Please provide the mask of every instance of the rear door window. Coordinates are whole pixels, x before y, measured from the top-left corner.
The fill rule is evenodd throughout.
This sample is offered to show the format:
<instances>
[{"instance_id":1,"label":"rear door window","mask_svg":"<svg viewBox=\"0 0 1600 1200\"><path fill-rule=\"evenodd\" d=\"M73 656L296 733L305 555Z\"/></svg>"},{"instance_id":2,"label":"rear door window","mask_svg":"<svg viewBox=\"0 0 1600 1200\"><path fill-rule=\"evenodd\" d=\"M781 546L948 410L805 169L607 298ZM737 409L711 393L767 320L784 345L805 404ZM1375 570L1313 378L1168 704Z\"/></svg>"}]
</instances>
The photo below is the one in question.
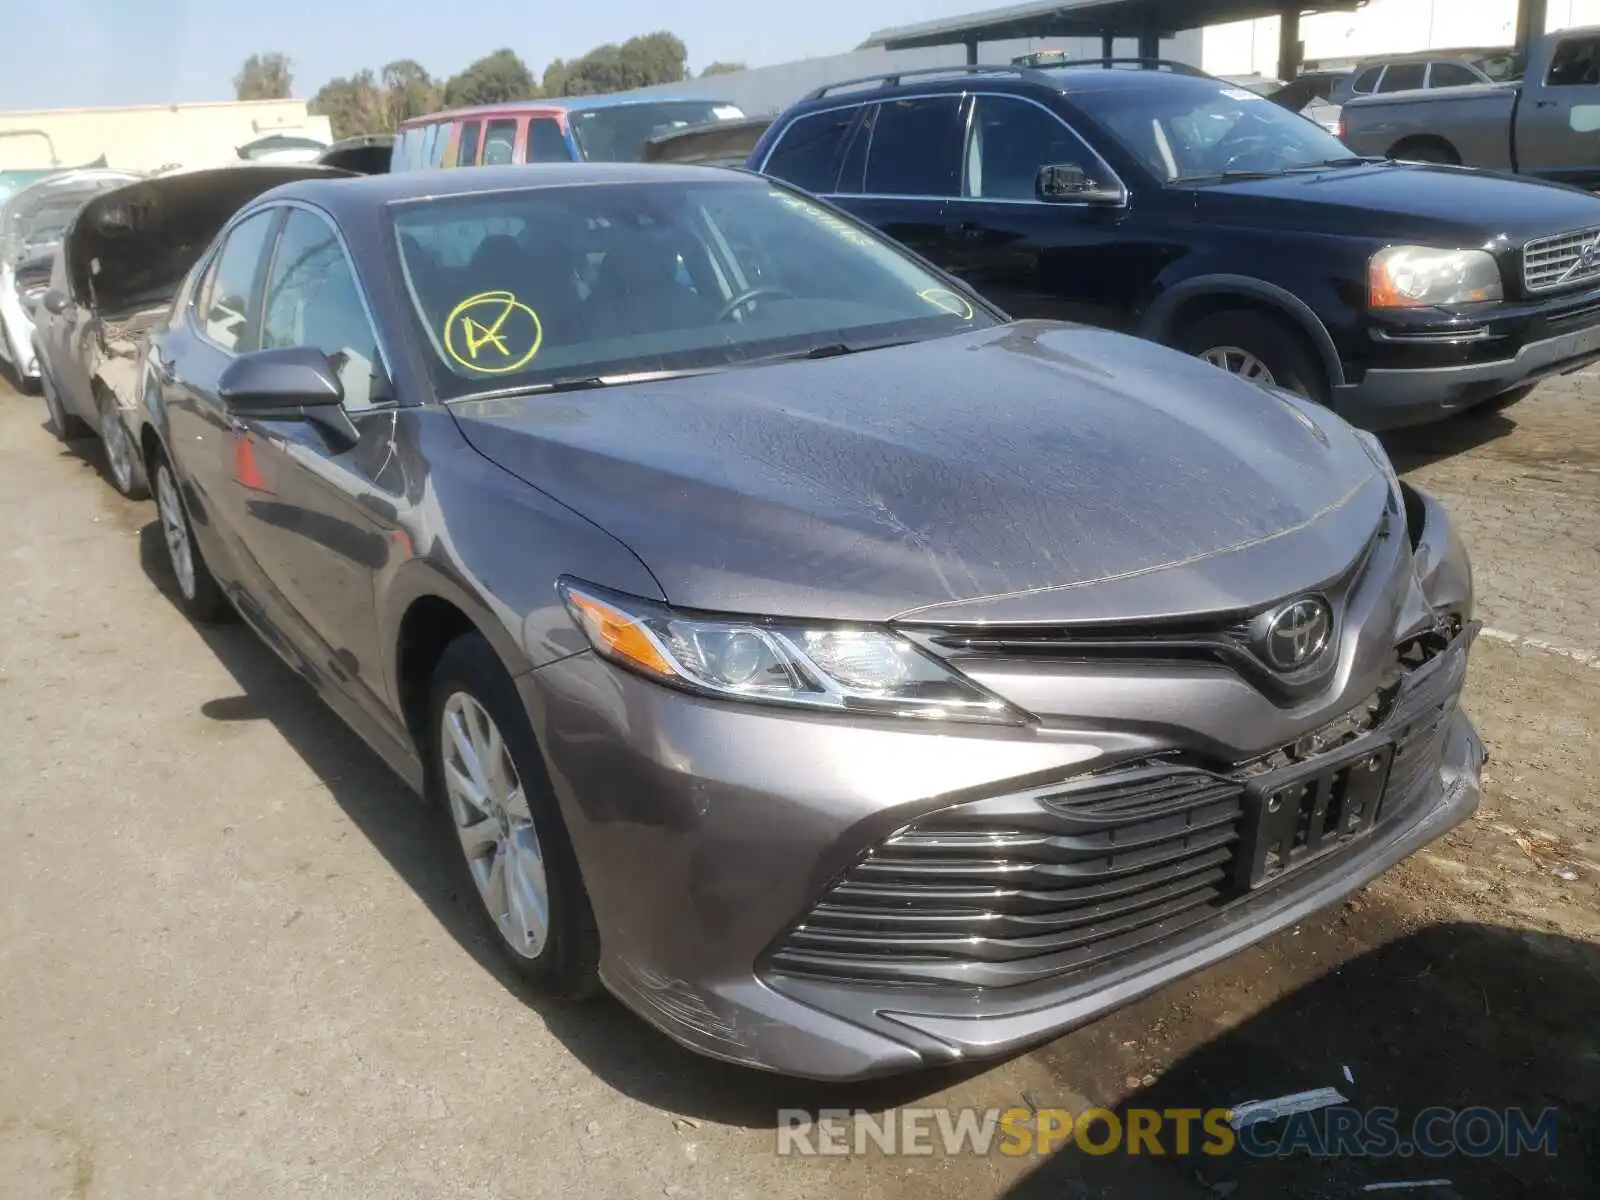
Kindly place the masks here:
<instances>
[{"instance_id":1,"label":"rear door window","mask_svg":"<svg viewBox=\"0 0 1600 1200\"><path fill-rule=\"evenodd\" d=\"M462 125L456 162L458 166L476 165L482 123L478 121L469 121Z\"/></svg>"},{"instance_id":2,"label":"rear door window","mask_svg":"<svg viewBox=\"0 0 1600 1200\"><path fill-rule=\"evenodd\" d=\"M251 349L254 337L252 304L264 250L281 209L269 209L253 215L235 226L228 234L197 295L195 314L205 337L222 349L233 352Z\"/></svg>"},{"instance_id":3,"label":"rear door window","mask_svg":"<svg viewBox=\"0 0 1600 1200\"><path fill-rule=\"evenodd\" d=\"M526 161L531 163L562 162L570 160L565 138L557 121L550 118L534 117L528 125Z\"/></svg>"},{"instance_id":4,"label":"rear door window","mask_svg":"<svg viewBox=\"0 0 1600 1200\"><path fill-rule=\"evenodd\" d=\"M1600 86L1600 38L1591 36L1562 39L1555 52L1547 79L1547 85L1552 87L1573 86Z\"/></svg>"},{"instance_id":5,"label":"rear door window","mask_svg":"<svg viewBox=\"0 0 1600 1200\"><path fill-rule=\"evenodd\" d=\"M1375 91L1383 71L1382 67L1371 67L1359 73L1351 84L1350 89L1353 94L1369 94Z\"/></svg>"},{"instance_id":6,"label":"rear door window","mask_svg":"<svg viewBox=\"0 0 1600 1200\"><path fill-rule=\"evenodd\" d=\"M949 197L959 195L963 145L959 116L962 98L956 94L880 102L868 156L863 192L884 196Z\"/></svg>"},{"instance_id":7,"label":"rear door window","mask_svg":"<svg viewBox=\"0 0 1600 1200\"><path fill-rule=\"evenodd\" d=\"M765 173L813 193L832 193L836 188L846 137L859 110L854 107L802 116L791 123L780 136L763 169Z\"/></svg>"},{"instance_id":8,"label":"rear door window","mask_svg":"<svg viewBox=\"0 0 1600 1200\"><path fill-rule=\"evenodd\" d=\"M1390 93L1398 91L1420 89L1424 87L1428 63L1406 63L1391 65L1385 73L1379 89L1383 93Z\"/></svg>"},{"instance_id":9,"label":"rear door window","mask_svg":"<svg viewBox=\"0 0 1600 1200\"><path fill-rule=\"evenodd\" d=\"M482 165L503 165L513 163L517 131L517 120L512 118L495 120L488 122L484 134L483 142Z\"/></svg>"},{"instance_id":10,"label":"rear door window","mask_svg":"<svg viewBox=\"0 0 1600 1200\"><path fill-rule=\"evenodd\" d=\"M1430 88L1452 87L1473 85L1482 82L1473 71L1462 64L1450 62L1437 62L1432 65L1428 82Z\"/></svg>"}]
</instances>

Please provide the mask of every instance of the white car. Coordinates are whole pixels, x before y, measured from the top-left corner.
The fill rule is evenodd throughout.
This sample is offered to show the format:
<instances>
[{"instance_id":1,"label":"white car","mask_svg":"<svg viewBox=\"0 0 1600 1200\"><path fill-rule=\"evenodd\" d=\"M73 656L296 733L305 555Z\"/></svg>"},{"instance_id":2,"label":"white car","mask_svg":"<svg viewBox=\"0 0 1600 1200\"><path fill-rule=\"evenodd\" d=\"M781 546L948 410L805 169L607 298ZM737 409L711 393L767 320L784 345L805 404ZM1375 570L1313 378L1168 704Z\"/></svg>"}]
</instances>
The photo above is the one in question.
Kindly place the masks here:
<instances>
[{"instance_id":1,"label":"white car","mask_svg":"<svg viewBox=\"0 0 1600 1200\"><path fill-rule=\"evenodd\" d=\"M37 386L39 371L34 349L35 308L47 290L55 249L81 206L96 194L141 178L130 172L93 168L57 172L12 193L0 208L0 357L10 364L17 381L28 391Z\"/></svg>"}]
</instances>

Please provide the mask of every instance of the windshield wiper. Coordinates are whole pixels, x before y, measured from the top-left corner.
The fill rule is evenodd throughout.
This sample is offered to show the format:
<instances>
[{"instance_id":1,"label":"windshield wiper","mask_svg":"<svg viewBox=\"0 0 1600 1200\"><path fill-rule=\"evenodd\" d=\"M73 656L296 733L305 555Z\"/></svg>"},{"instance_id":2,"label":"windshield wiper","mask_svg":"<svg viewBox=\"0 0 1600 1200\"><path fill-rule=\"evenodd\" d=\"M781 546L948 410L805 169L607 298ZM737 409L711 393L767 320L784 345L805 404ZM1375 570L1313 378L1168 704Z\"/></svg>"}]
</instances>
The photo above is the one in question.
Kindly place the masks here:
<instances>
[{"instance_id":1,"label":"windshield wiper","mask_svg":"<svg viewBox=\"0 0 1600 1200\"><path fill-rule=\"evenodd\" d=\"M768 363L788 361L818 360L911 344L918 339L893 339L884 341L851 343L841 342L823 344L800 351L784 353L748 360L753 363Z\"/></svg>"},{"instance_id":2,"label":"windshield wiper","mask_svg":"<svg viewBox=\"0 0 1600 1200\"><path fill-rule=\"evenodd\" d=\"M1334 169L1359 166L1381 164L1389 160L1379 157L1353 156L1345 156L1337 158L1328 159L1314 163L1300 164L1288 169L1295 171L1313 171L1334 168Z\"/></svg>"}]
</instances>

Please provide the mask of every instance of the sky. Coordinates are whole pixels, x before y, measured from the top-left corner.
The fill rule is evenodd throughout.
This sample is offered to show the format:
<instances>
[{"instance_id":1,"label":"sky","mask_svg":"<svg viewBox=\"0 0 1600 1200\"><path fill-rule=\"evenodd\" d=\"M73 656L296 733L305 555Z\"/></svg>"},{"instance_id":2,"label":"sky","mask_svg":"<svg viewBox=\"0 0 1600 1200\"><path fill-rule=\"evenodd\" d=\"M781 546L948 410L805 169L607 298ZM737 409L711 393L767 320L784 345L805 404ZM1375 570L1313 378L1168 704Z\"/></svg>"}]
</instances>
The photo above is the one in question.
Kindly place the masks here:
<instances>
[{"instance_id":1,"label":"sky","mask_svg":"<svg viewBox=\"0 0 1600 1200\"><path fill-rule=\"evenodd\" d=\"M676 0L670 7L641 0L569 0L565 3L491 2L478 11L460 0L273 0L266 3L207 0L0 0L0 23L8 51L0 78L0 110L171 103L233 98L232 77L249 53L282 51L292 59L295 96L307 99L330 78L410 56L438 77L453 74L476 58L509 44L539 76L549 59L575 57L600 44L666 28L684 40L694 72L715 59L761 65L850 50L875 30L1002 6L1007 0L807 0L803 3L764 2L739 6L705 0ZM743 19L729 22L728 12L743 12Z\"/></svg>"}]
</instances>

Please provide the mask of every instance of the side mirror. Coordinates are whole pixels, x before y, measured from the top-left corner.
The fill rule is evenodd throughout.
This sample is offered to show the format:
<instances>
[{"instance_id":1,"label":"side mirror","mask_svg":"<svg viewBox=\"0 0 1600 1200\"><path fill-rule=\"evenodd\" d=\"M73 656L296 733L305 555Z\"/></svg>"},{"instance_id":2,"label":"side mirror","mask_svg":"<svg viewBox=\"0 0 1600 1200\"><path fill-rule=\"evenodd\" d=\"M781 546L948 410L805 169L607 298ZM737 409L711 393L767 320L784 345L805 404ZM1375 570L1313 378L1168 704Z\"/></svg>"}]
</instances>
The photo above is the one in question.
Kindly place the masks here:
<instances>
[{"instance_id":1,"label":"side mirror","mask_svg":"<svg viewBox=\"0 0 1600 1200\"><path fill-rule=\"evenodd\" d=\"M223 370L218 382L218 398L227 410L241 416L287 419L302 415L301 410L337 408L343 401L342 387L327 356L315 348L302 346L261 350L240 355Z\"/></svg>"},{"instance_id":2,"label":"side mirror","mask_svg":"<svg viewBox=\"0 0 1600 1200\"><path fill-rule=\"evenodd\" d=\"M46 292L40 302L43 308L50 313L56 315L62 314L68 306L68 300L65 294L53 289Z\"/></svg>"},{"instance_id":3,"label":"side mirror","mask_svg":"<svg viewBox=\"0 0 1600 1200\"><path fill-rule=\"evenodd\" d=\"M1088 176L1081 167L1073 164L1048 164L1038 169L1035 189L1037 198L1047 203L1072 203L1094 205L1120 205L1126 201L1126 193L1120 184L1103 184Z\"/></svg>"}]
</instances>

